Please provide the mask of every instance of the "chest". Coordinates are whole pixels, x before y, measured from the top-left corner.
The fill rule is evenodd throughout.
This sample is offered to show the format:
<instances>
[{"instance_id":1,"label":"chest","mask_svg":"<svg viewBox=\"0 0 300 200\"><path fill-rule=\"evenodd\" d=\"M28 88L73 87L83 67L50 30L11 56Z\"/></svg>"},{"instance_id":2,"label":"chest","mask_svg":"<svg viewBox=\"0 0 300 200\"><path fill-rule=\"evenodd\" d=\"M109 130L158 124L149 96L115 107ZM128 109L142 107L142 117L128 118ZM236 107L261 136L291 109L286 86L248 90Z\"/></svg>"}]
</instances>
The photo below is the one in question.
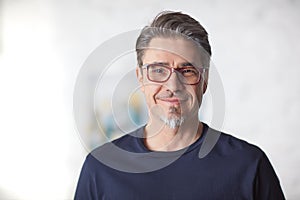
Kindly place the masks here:
<instances>
[{"instance_id":1,"label":"chest","mask_svg":"<svg viewBox=\"0 0 300 200\"><path fill-rule=\"evenodd\" d=\"M203 162L194 162L185 161L174 163L162 169L156 171L145 173L127 173L114 170L108 170L97 175L99 196L106 197L105 199L174 199L248 199L252 199L253 185L255 173L251 166L240 164L234 166L232 162L224 160L221 164L211 163L207 161Z\"/></svg>"}]
</instances>

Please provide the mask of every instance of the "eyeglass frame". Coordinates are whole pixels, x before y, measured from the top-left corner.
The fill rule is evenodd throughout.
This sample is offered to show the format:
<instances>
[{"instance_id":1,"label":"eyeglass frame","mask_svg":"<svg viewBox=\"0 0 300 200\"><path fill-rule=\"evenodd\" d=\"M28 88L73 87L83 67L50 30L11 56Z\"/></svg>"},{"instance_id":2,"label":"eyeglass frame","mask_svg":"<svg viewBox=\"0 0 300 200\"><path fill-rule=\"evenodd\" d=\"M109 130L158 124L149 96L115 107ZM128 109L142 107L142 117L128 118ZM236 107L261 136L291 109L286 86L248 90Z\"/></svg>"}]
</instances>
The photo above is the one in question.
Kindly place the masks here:
<instances>
[{"instance_id":1,"label":"eyeglass frame","mask_svg":"<svg viewBox=\"0 0 300 200\"><path fill-rule=\"evenodd\" d=\"M157 83L163 83L167 82L170 78L173 72L177 71L177 72L181 74L180 70L183 70L191 67L185 67L175 68L167 66L165 65L167 64L157 63L147 63L140 66L141 69L146 69L147 71L147 79L150 81ZM155 81L151 79L150 79L148 71L148 67L152 65L160 65L168 69L170 73L167 79L163 81ZM201 71L195 67L199 72L199 76L197 82L192 84L184 83L180 78L179 80L182 84L189 85L195 85L199 83L204 76L206 68L202 67L200 67Z\"/></svg>"}]
</instances>

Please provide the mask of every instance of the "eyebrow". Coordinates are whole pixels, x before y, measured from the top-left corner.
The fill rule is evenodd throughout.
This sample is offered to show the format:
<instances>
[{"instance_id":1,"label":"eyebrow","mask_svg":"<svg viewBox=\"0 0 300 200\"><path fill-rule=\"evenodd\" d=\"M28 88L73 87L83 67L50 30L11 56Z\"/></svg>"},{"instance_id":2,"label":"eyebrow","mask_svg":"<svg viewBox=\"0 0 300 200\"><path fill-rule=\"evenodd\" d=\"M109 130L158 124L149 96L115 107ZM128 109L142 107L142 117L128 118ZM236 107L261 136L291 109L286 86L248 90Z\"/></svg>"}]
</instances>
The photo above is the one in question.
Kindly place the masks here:
<instances>
[{"instance_id":1,"label":"eyebrow","mask_svg":"<svg viewBox=\"0 0 300 200\"><path fill-rule=\"evenodd\" d=\"M190 66L195 67L194 64L193 64L190 62L183 62L185 63L181 63L179 66L183 67Z\"/></svg>"},{"instance_id":2,"label":"eyebrow","mask_svg":"<svg viewBox=\"0 0 300 200\"><path fill-rule=\"evenodd\" d=\"M152 64L166 65L170 65L170 63L166 62L153 62Z\"/></svg>"},{"instance_id":3,"label":"eyebrow","mask_svg":"<svg viewBox=\"0 0 300 200\"><path fill-rule=\"evenodd\" d=\"M185 62L181 63L177 66L181 67L185 67L190 66L195 67L194 64L193 64L190 62ZM170 63L168 62L153 62L152 64L166 65L170 66Z\"/></svg>"}]
</instances>

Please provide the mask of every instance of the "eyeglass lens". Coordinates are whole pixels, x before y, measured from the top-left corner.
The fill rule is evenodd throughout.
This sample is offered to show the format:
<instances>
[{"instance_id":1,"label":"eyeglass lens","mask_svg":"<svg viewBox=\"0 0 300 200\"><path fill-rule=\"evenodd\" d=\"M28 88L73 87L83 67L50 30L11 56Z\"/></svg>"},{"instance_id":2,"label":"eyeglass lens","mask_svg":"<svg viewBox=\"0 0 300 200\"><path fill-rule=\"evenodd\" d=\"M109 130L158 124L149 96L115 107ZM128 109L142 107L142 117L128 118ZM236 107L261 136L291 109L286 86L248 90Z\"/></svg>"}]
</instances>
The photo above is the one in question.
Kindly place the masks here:
<instances>
[{"instance_id":1,"label":"eyeglass lens","mask_svg":"<svg viewBox=\"0 0 300 200\"><path fill-rule=\"evenodd\" d=\"M151 64L147 66L147 74L150 81L159 82L163 82L167 81L170 77L172 72L172 68L169 67L164 65L156 64ZM180 81L185 84L195 84L199 82L201 75L202 72L192 66L187 66L183 67L174 69L176 71Z\"/></svg>"}]
</instances>

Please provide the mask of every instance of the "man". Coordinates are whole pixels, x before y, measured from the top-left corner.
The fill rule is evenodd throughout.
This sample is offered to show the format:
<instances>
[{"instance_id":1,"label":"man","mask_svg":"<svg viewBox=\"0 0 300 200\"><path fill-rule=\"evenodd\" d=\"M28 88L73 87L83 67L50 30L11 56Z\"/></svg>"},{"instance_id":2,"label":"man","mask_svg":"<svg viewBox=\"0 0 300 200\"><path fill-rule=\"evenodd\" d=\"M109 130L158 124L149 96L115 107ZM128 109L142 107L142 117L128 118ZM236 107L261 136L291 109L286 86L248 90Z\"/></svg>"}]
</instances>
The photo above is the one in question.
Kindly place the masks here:
<instances>
[{"instance_id":1,"label":"man","mask_svg":"<svg viewBox=\"0 0 300 200\"><path fill-rule=\"evenodd\" d=\"M212 129L198 120L198 112L202 99L207 87L209 63L211 50L206 31L196 20L185 14L178 12L162 12L155 18L151 24L142 30L137 40L136 47L138 65L136 72L141 91L144 93L149 112L149 120L146 125L112 142L104 145L96 149L87 156L79 180L76 192L75 199L150 199L238 199L285 199L278 179L266 155L257 147L227 134Z\"/></svg>"}]
</instances>

